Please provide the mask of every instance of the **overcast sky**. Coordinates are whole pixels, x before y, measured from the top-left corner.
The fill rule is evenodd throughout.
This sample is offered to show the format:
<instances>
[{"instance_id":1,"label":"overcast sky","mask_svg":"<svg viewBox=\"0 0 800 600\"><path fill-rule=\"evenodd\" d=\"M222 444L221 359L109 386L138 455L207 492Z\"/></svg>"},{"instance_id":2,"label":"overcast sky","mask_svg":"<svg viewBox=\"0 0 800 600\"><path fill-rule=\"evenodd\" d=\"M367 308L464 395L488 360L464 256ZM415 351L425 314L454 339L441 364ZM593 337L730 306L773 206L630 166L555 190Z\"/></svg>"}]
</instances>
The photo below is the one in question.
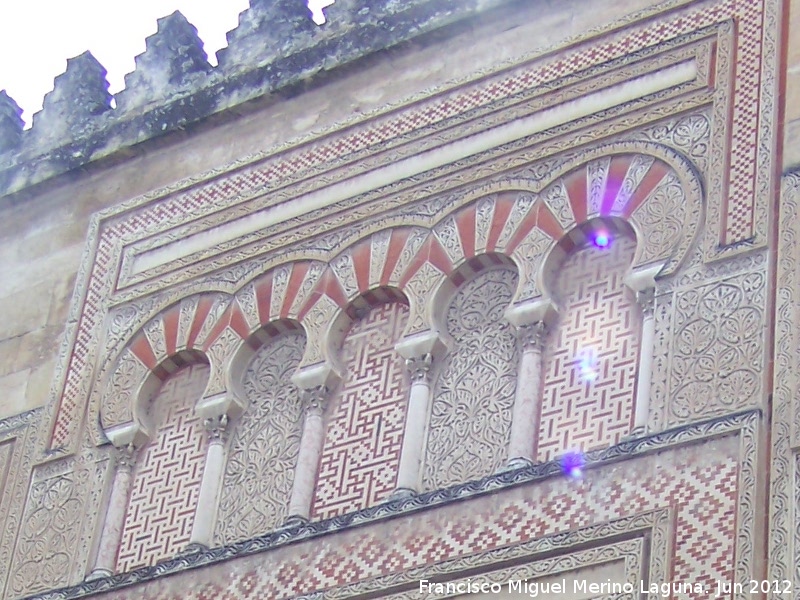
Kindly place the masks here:
<instances>
[{"instance_id":1,"label":"overcast sky","mask_svg":"<svg viewBox=\"0 0 800 600\"><path fill-rule=\"evenodd\" d=\"M23 119L29 124L34 113L41 109L43 96L53 88L53 78L65 71L67 59L88 50L107 68L111 94L124 87L124 75L134 70L134 57L145 50L145 38L156 32L156 19L179 9L197 29L212 64L216 64L215 51L226 45L225 33L237 26L239 13L248 7L248 0L137 0L133 2L114 0L0 0L0 90L4 89L24 110Z\"/></svg>"}]
</instances>

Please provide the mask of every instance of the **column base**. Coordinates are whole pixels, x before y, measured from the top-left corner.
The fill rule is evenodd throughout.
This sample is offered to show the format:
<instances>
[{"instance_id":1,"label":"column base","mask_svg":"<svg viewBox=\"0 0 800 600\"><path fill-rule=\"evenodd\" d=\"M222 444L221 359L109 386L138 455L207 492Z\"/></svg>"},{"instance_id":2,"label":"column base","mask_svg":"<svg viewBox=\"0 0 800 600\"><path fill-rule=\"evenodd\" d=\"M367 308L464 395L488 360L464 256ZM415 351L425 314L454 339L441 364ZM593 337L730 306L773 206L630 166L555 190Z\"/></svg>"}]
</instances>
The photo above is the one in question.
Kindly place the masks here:
<instances>
[{"instance_id":1,"label":"column base","mask_svg":"<svg viewBox=\"0 0 800 600\"><path fill-rule=\"evenodd\" d=\"M411 488L398 488L387 498L386 502L390 502L408 499L418 495L417 491Z\"/></svg>"},{"instance_id":2,"label":"column base","mask_svg":"<svg viewBox=\"0 0 800 600\"><path fill-rule=\"evenodd\" d=\"M198 554L203 552L209 549L207 545L197 542L190 542L186 547L179 555L189 555Z\"/></svg>"},{"instance_id":3,"label":"column base","mask_svg":"<svg viewBox=\"0 0 800 600\"><path fill-rule=\"evenodd\" d=\"M305 517L298 515L292 515L287 518L283 523L282 528L293 527L303 525L309 523L309 519Z\"/></svg>"},{"instance_id":4,"label":"column base","mask_svg":"<svg viewBox=\"0 0 800 600\"><path fill-rule=\"evenodd\" d=\"M504 465L499 468L497 472L503 472L525 468L532 466L535 464L532 460L526 458L520 457L516 457L511 459Z\"/></svg>"},{"instance_id":5,"label":"column base","mask_svg":"<svg viewBox=\"0 0 800 600\"><path fill-rule=\"evenodd\" d=\"M626 435L622 437L622 441L633 441L638 439L647 435L647 430L645 426L638 426L631 430L631 432Z\"/></svg>"},{"instance_id":6,"label":"column base","mask_svg":"<svg viewBox=\"0 0 800 600\"><path fill-rule=\"evenodd\" d=\"M86 576L85 581L93 581L110 577L114 575L114 573L107 569L95 569L90 573Z\"/></svg>"}]
</instances>

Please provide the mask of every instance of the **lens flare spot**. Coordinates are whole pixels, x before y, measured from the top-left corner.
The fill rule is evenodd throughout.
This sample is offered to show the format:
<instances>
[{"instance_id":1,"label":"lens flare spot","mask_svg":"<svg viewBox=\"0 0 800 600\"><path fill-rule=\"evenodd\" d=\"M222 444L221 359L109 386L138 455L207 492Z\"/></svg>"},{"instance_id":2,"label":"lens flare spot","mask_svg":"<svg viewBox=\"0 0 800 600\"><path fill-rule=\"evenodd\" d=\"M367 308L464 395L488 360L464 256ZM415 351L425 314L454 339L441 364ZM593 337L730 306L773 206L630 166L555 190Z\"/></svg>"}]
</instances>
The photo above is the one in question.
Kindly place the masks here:
<instances>
[{"instance_id":1,"label":"lens flare spot","mask_svg":"<svg viewBox=\"0 0 800 600\"><path fill-rule=\"evenodd\" d=\"M585 465L585 456L579 451L569 451L560 457L560 463L563 474L572 479L578 479L582 478Z\"/></svg>"},{"instance_id":2,"label":"lens flare spot","mask_svg":"<svg viewBox=\"0 0 800 600\"><path fill-rule=\"evenodd\" d=\"M594 240L594 245L599 248L605 248L609 246L611 240L609 234L603 231L600 231L595 235Z\"/></svg>"},{"instance_id":3,"label":"lens flare spot","mask_svg":"<svg viewBox=\"0 0 800 600\"><path fill-rule=\"evenodd\" d=\"M596 380L599 374L598 363L599 363L597 350L593 348L586 348L580 352L577 363L580 376L586 381L590 383Z\"/></svg>"}]
</instances>

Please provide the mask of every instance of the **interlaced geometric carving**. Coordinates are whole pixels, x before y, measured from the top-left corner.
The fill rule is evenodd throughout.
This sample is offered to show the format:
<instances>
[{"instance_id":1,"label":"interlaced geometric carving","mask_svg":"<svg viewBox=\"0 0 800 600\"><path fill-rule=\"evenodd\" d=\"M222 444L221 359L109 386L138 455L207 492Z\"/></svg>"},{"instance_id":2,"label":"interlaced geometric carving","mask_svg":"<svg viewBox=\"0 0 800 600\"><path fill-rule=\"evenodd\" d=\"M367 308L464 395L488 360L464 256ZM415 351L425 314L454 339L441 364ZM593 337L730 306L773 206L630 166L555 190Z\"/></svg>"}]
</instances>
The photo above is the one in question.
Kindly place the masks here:
<instances>
[{"instance_id":1,"label":"interlaced geometric carving","mask_svg":"<svg viewBox=\"0 0 800 600\"><path fill-rule=\"evenodd\" d=\"M142 451L135 469L117 562L117 572L124 572L141 566L152 565L185 549L190 537L206 454L206 438L201 419L195 413L194 406L205 390L209 374L208 365L194 365L182 369L165 380L150 404L150 413L155 429L155 437Z\"/></svg>"},{"instance_id":2,"label":"interlaced geometric carving","mask_svg":"<svg viewBox=\"0 0 800 600\"><path fill-rule=\"evenodd\" d=\"M298 389L290 380L303 356L305 337L302 333L290 332L261 347L250 362L244 377L243 385L248 403L246 411L234 426L217 518L216 540L222 545L253 537L271 530L285 520L292 486L302 428L302 412Z\"/></svg>"},{"instance_id":3,"label":"interlaced geometric carving","mask_svg":"<svg viewBox=\"0 0 800 600\"><path fill-rule=\"evenodd\" d=\"M81 517L82 500L81 485L92 485L85 477L80 481L72 474L65 474L36 483L32 486L28 504L29 508L16 547L19 564L10 579L10 590L16 597L32 591L67 583L71 549L79 542L79 532L76 527Z\"/></svg>"},{"instance_id":4,"label":"interlaced geometric carving","mask_svg":"<svg viewBox=\"0 0 800 600\"><path fill-rule=\"evenodd\" d=\"M548 460L569 449L586 450L614 445L631 430L635 392L635 383L639 346L640 315L633 292L622 281L632 260L636 245L633 240L619 236L606 248L589 247L570 255L559 269L554 291L560 310L559 321L548 342L545 357L545 376L538 447L539 460Z\"/></svg>"},{"instance_id":5,"label":"interlaced geometric carving","mask_svg":"<svg viewBox=\"0 0 800 600\"><path fill-rule=\"evenodd\" d=\"M684 291L676 295L676 309L673 323L671 393L668 420L669 425L743 408L758 402L761 392L764 358L764 310L767 279L762 273L749 273L711 284Z\"/></svg>"},{"instance_id":6,"label":"interlaced geometric carving","mask_svg":"<svg viewBox=\"0 0 800 600\"><path fill-rule=\"evenodd\" d=\"M394 347L402 334L408 318L408 307L396 301L374 307L362 318L354 322L342 345L341 354L346 373L342 386L332 398L328 414L326 434L320 464L312 515L322 519L374 505L394 491L405 422L407 399L407 387L404 383L404 362Z\"/></svg>"},{"instance_id":7,"label":"interlaced geometric carving","mask_svg":"<svg viewBox=\"0 0 800 600\"><path fill-rule=\"evenodd\" d=\"M490 270L480 273L460 288L449 305L447 313L447 326L449 334L456 344L445 358L435 387L426 453L423 485L425 489L435 489L481 477L498 469L506 460L510 429L511 413L516 388L518 355L515 335L503 315L513 296L518 281L515 270L505 268Z\"/></svg>"}]
</instances>

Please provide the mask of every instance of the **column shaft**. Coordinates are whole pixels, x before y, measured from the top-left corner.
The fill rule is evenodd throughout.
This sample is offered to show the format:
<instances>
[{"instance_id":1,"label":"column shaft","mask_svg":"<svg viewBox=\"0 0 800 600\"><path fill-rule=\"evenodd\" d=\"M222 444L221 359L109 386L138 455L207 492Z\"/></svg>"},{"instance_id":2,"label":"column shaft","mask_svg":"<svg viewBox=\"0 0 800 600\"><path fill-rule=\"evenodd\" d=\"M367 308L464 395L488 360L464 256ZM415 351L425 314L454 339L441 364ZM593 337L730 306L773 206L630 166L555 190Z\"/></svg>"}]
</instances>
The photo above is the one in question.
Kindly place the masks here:
<instances>
[{"instance_id":1,"label":"column shaft","mask_svg":"<svg viewBox=\"0 0 800 600\"><path fill-rule=\"evenodd\" d=\"M429 378L432 359L431 354L426 354L420 357L407 359L406 364L409 370L411 378L411 385L404 434L399 463L395 497L400 497L414 494L419 492L421 483L420 478L423 458L422 451L426 440L428 420L430 411L431 391Z\"/></svg>"},{"instance_id":2,"label":"column shaft","mask_svg":"<svg viewBox=\"0 0 800 600\"><path fill-rule=\"evenodd\" d=\"M654 288L649 288L637 293L637 301L642 308L643 313L641 345L639 354L638 377L637 382L633 434L642 434L646 432L649 417L650 395L655 331L654 308Z\"/></svg>"},{"instance_id":3,"label":"column shaft","mask_svg":"<svg viewBox=\"0 0 800 600\"><path fill-rule=\"evenodd\" d=\"M110 576L115 572L117 556L127 509L132 479L132 471L135 449L132 445L116 449L117 455L115 473L97 553L93 570L87 579L95 579Z\"/></svg>"},{"instance_id":4,"label":"column shaft","mask_svg":"<svg viewBox=\"0 0 800 600\"><path fill-rule=\"evenodd\" d=\"M538 322L528 325L522 325L517 328L521 350L517 385L512 415L507 468L516 468L535 463L542 397L542 353L546 331L544 323Z\"/></svg>"},{"instance_id":5,"label":"column shaft","mask_svg":"<svg viewBox=\"0 0 800 600\"><path fill-rule=\"evenodd\" d=\"M206 458L189 545L189 549L201 549L210 547L213 543L213 539L219 496L223 482L225 463L224 433L228 422L227 415L205 419L205 423L209 436L209 444L207 450Z\"/></svg>"},{"instance_id":6,"label":"column shaft","mask_svg":"<svg viewBox=\"0 0 800 600\"><path fill-rule=\"evenodd\" d=\"M310 516L320 457L324 440L323 409L328 390L323 385L316 388L303 390L302 394L305 411L305 415L293 485L289 505L289 522L296 521L306 522Z\"/></svg>"}]
</instances>

